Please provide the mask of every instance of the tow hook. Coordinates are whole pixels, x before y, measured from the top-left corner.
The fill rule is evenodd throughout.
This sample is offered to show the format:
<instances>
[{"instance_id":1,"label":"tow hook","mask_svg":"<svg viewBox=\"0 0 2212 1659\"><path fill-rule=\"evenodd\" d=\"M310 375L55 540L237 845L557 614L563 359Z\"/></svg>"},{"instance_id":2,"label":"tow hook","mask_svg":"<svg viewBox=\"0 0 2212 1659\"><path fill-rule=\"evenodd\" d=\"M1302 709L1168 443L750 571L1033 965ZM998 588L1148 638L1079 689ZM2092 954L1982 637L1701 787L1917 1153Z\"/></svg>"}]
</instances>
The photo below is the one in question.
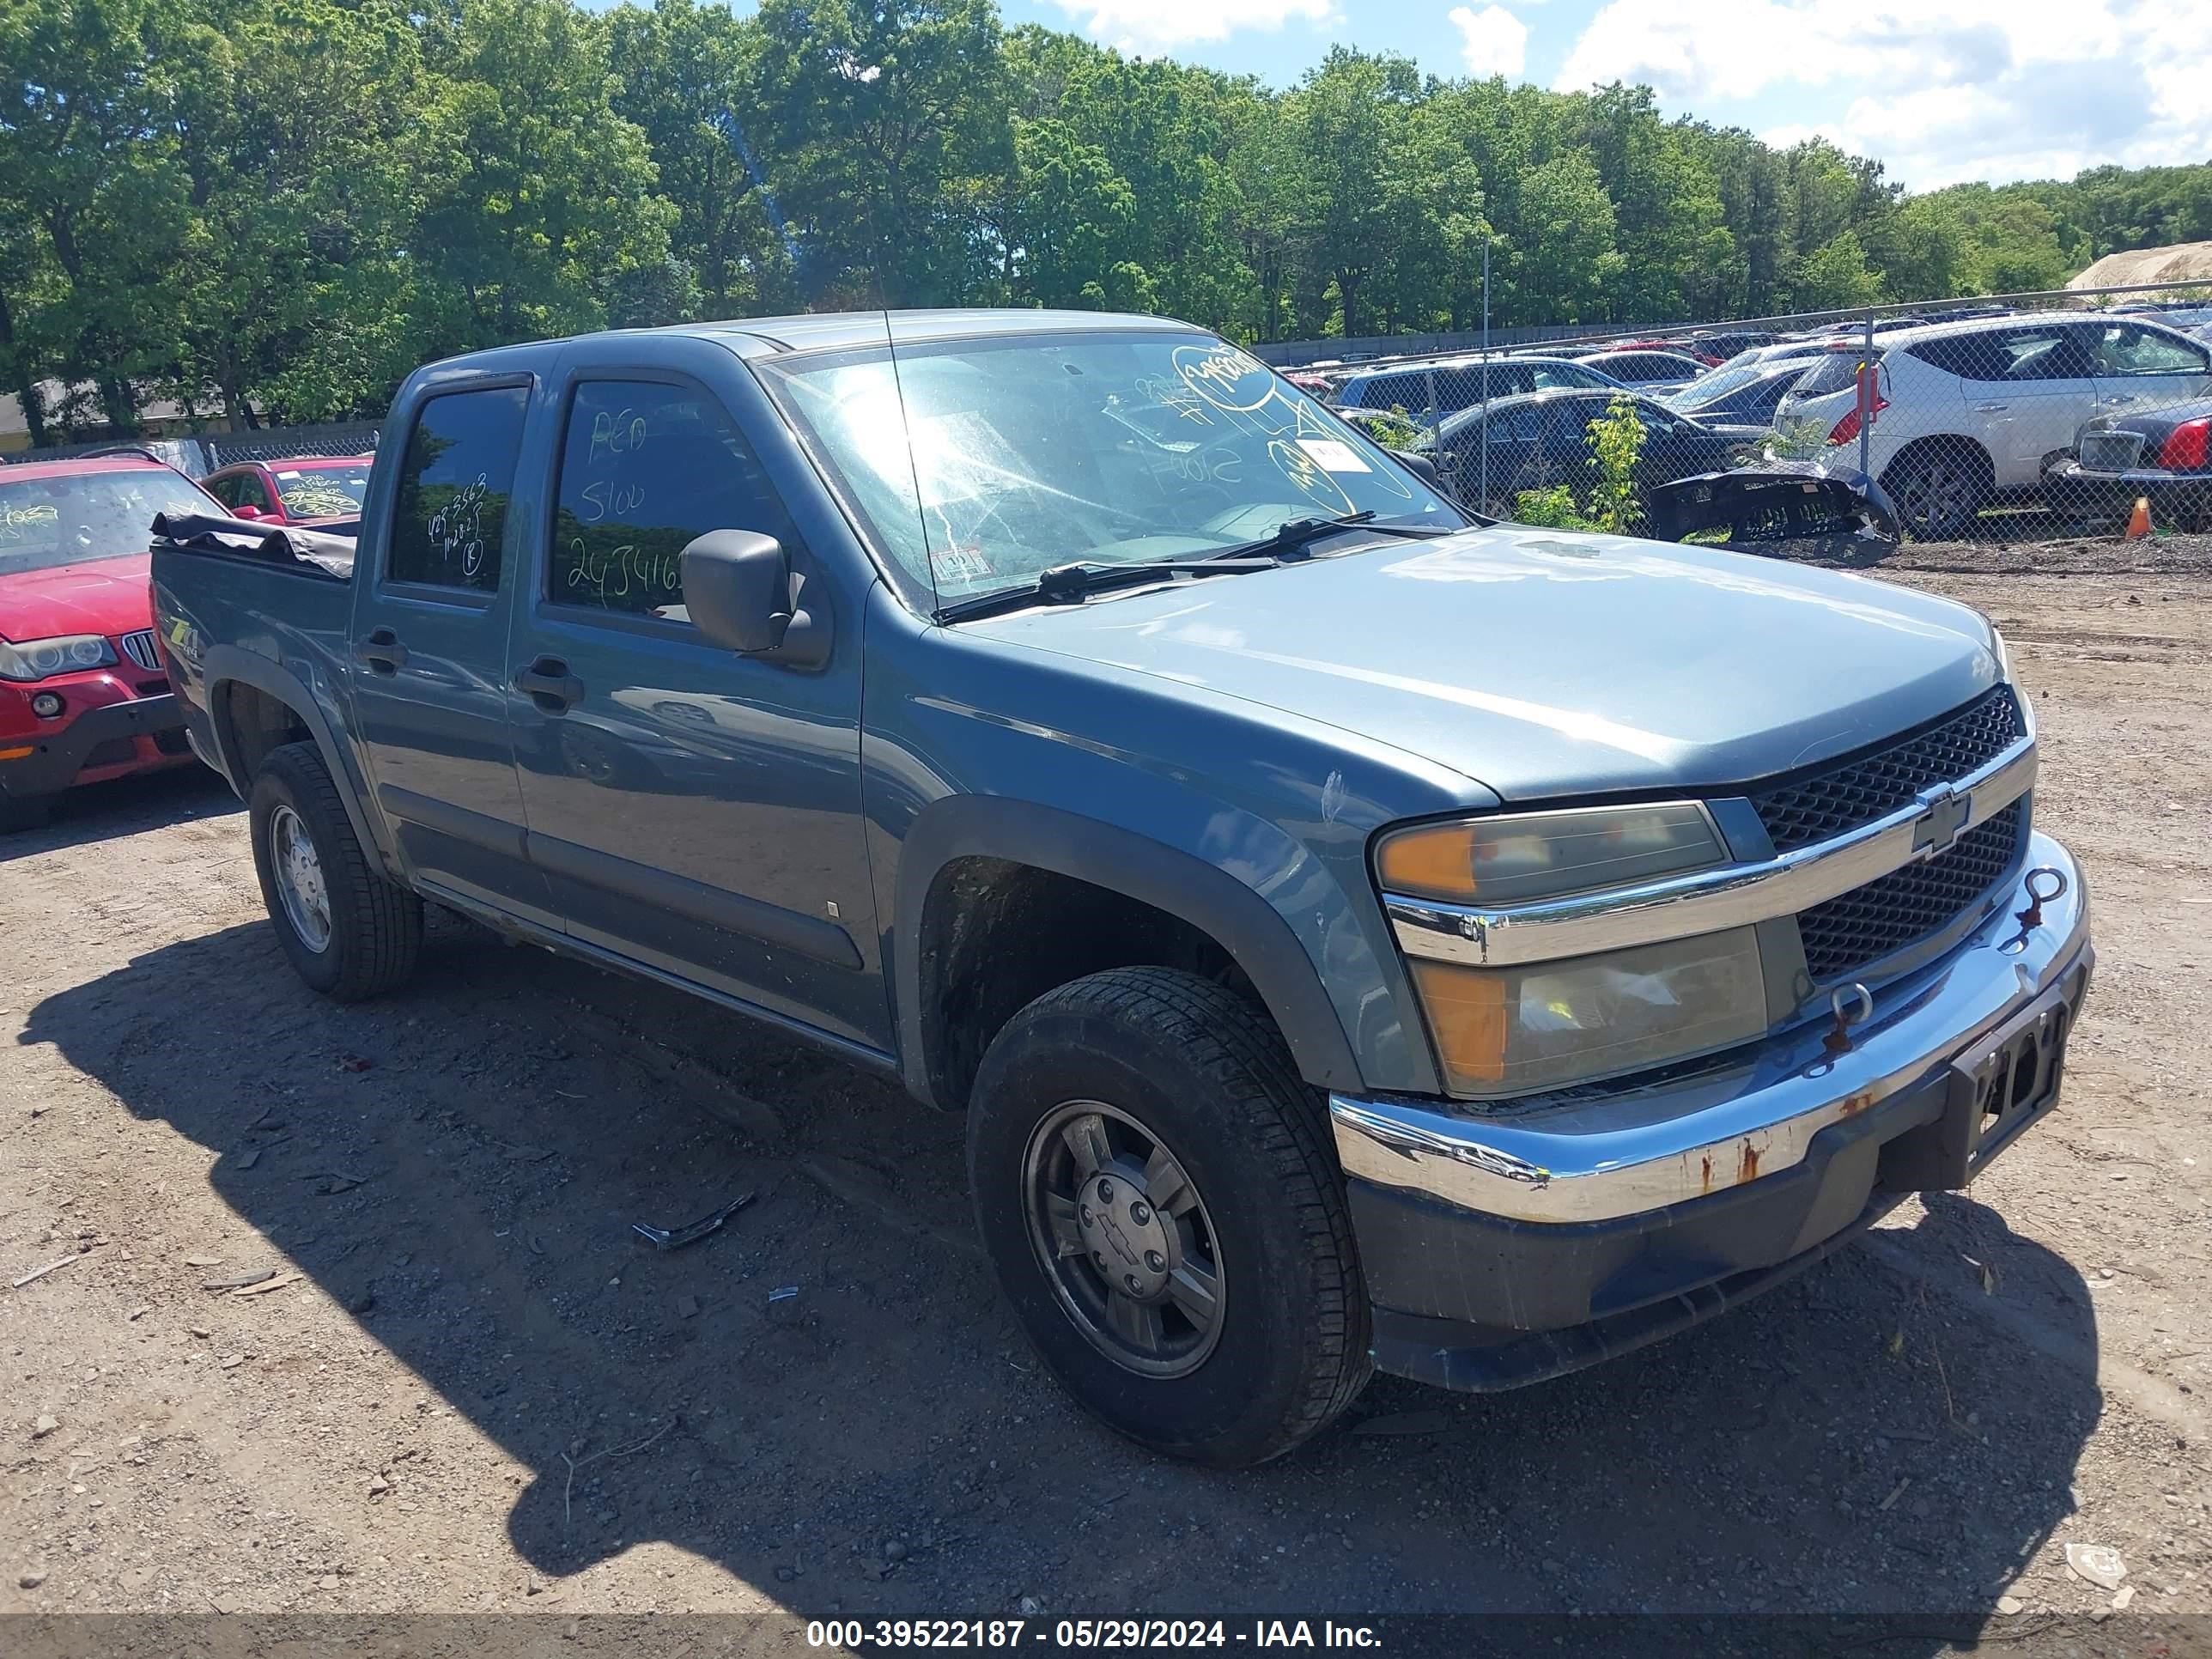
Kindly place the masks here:
<instances>
[{"instance_id":1,"label":"tow hook","mask_svg":"<svg viewBox=\"0 0 2212 1659\"><path fill-rule=\"evenodd\" d=\"M1863 984L1855 983L1832 990L1830 1002L1835 1022L1824 1038L1824 1050L1832 1056L1849 1052L1852 1046L1850 1033L1852 1028L1869 1019L1875 1009L1870 994Z\"/></svg>"},{"instance_id":2,"label":"tow hook","mask_svg":"<svg viewBox=\"0 0 2212 1659\"><path fill-rule=\"evenodd\" d=\"M2069 890L2069 882L2064 872L2055 866L2047 865L2036 867L2027 873L2024 883L2030 902L2027 908L2015 914L2025 932L2041 925L2043 919L2042 908L2046 903L2054 902Z\"/></svg>"}]
</instances>

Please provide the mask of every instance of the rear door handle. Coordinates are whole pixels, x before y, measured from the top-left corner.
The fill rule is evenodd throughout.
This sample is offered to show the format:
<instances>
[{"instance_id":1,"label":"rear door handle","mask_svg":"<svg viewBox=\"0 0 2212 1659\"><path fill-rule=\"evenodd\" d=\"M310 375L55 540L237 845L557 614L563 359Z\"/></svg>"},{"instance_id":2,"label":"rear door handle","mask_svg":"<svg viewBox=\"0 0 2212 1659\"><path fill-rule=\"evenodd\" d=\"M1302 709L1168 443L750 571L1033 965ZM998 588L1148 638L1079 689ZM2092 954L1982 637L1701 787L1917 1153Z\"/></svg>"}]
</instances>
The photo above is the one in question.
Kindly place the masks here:
<instances>
[{"instance_id":1,"label":"rear door handle","mask_svg":"<svg viewBox=\"0 0 2212 1659\"><path fill-rule=\"evenodd\" d=\"M526 667L518 670L514 681L517 688L530 696L540 708L549 713L562 712L583 698L585 688L580 681L569 672L566 661L553 656L541 656Z\"/></svg>"},{"instance_id":2,"label":"rear door handle","mask_svg":"<svg viewBox=\"0 0 2212 1659\"><path fill-rule=\"evenodd\" d=\"M2009 405L2007 402L1980 403L1974 406L1977 412L1993 413L2008 410Z\"/></svg>"},{"instance_id":3,"label":"rear door handle","mask_svg":"<svg viewBox=\"0 0 2212 1659\"><path fill-rule=\"evenodd\" d=\"M399 643L393 629L379 626L353 648L356 659L378 672L392 673L406 665L409 654L406 648Z\"/></svg>"}]
</instances>

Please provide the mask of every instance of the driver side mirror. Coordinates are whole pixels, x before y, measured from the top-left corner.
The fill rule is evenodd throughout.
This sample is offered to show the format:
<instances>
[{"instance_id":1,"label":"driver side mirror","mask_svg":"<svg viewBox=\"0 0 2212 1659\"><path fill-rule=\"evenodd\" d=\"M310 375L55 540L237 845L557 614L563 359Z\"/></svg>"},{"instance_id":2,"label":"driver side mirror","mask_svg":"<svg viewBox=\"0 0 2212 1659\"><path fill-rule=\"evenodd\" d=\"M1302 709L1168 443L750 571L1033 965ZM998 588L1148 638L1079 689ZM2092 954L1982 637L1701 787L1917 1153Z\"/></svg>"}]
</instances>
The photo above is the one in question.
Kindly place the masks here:
<instances>
[{"instance_id":1,"label":"driver side mirror","mask_svg":"<svg viewBox=\"0 0 2212 1659\"><path fill-rule=\"evenodd\" d=\"M231 517L242 520L253 520L260 519L263 515L260 508L249 504L239 506L231 509Z\"/></svg>"},{"instance_id":2,"label":"driver side mirror","mask_svg":"<svg viewBox=\"0 0 2212 1659\"><path fill-rule=\"evenodd\" d=\"M817 668L828 659L829 629L799 605L803 578L794 578L785 550L776 538L757 532L731 529L707 532L689 543L678 556L684 601L691 622L709 640L743 656L769 656L793 667Z\"/></svg>"}]
</instances>

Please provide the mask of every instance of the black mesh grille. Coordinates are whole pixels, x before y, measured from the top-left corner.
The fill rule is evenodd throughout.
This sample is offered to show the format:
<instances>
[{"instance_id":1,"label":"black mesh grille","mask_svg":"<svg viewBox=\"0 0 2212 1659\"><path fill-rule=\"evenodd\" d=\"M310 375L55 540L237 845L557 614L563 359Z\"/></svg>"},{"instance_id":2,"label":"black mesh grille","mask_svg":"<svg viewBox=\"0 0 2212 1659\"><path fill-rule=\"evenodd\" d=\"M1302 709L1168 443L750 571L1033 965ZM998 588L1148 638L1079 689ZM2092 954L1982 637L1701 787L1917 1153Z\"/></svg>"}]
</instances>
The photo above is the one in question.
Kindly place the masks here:
<instances>
[{"instance_id":1,"label":"black mesh grille","mask_svg":"<svg viewBox=\"0 0 2212 1659\"><path fill-rule=\"evenodd\" d=\"M1778 852L1785 853L1828 840L1894 811L1934 784L1956 781L1985 764L2023 735L2021 715L2009 688L1999 686L1942 723L1915 736L1834 765L1817 775L1753 794L1751 799Z\"/></svg>"},{"instance_id":2,"label":"black mesh grille","mask_svg":"<svg viewBox=\"0 0 2212 1659\"><path fill-rule=\"evenodd\" d=\"M1841 977L1935 933L1967 910L2006 874L2017 855L2027 798L2023 797L1961 837L1948 851L1908 866L1801 914L1798 919L1809 973L1815 983Z\"/></svg>"}]
</instances>

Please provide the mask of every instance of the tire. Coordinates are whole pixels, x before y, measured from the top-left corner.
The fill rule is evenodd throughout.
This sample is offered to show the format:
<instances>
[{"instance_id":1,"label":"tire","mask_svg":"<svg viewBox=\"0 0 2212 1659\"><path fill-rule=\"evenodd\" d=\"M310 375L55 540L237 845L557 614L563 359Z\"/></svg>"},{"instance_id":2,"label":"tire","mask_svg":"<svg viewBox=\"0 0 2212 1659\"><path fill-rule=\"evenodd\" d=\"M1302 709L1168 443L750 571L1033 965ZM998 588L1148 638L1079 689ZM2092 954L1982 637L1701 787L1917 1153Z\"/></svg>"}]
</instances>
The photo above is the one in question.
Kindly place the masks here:
<instances>
[{"instance_id":1,"label":"tire","mask_svg":"<svg viewBox=\"0 0 2212 1659\"><path fill-rule=\"evenodd\" d=\"M1092 975L1042 995L1015 1015L988 1048L976 1079L968 1125L968 1165L979 1229L1004 1292L1042 1360L1081 1405L1116 1431L1158 1452L1219 1468L1247 1468L1284 1454L1331 1422L1354 1398L1370 1376L1370 1315L1341 1182L1329 1152L1324 1114L1270 1023L1244 999L1191 973L1137 967ZM1107 1251L1146 1277L1146 1303L1104 1292ZM1183 1311L1210 1267L1217 1294L1206 1324ZM1159 1346L1139 1354L1127 1333L1146 1321ZM1166 1290L1151 1244L1174 1255ZM1087 1205L1049 1212L1069 1186ZM1093 1166L1085 1173L1077 1146L1088 1142ZM1147 1145L1143 1180L1131 1175ZM1092 1117L1109 1144L1096 1144Z\"/></svg>"},{"instance_id":2,"label":"tire","mask_svg":"<svg viewBox=\"0 0 2212 1659\"><path fill-rule=\"evenodd\" d=\"M0 794L0 834L27 830L40 827L47 822L53 798L50 794L20 797Z\"/></svg>"},{"instance_id":3,"label":"tire","mask_svg":"<svg viewBox=\"0 0 2212 1659\"><path fill-rule=\"evenodd\" d=\"M1916 541L1959 540L1971 530L1982 507L1987 503L1995 485L1988 459L1967 439L1954 440L1950 453L1941 447L1923 448L1902 457L1884 471L1881 482L1896 506L1902 528Z\"/></svg>"},{"instance_id":4,"label":"tire","mask_svg":"<svg viewBox=\"0 0 2212 1659\"><path fill-rule=\"evenodd\" d=\"M349 1002L378 995L404 982L414 971L422 937L422 905L417 896L390 882L371 866L353 831L331 777L312 742L295 742L272 750L256 776L248 799L255 864L267 910L284 952L308 986L335 1000ZM279 841L304 833L324 901L318 929L312 903L303 903L298 918L287 901L288 884L300 903L300 887L280 869Z\"/></svg>"}]
</instances>

